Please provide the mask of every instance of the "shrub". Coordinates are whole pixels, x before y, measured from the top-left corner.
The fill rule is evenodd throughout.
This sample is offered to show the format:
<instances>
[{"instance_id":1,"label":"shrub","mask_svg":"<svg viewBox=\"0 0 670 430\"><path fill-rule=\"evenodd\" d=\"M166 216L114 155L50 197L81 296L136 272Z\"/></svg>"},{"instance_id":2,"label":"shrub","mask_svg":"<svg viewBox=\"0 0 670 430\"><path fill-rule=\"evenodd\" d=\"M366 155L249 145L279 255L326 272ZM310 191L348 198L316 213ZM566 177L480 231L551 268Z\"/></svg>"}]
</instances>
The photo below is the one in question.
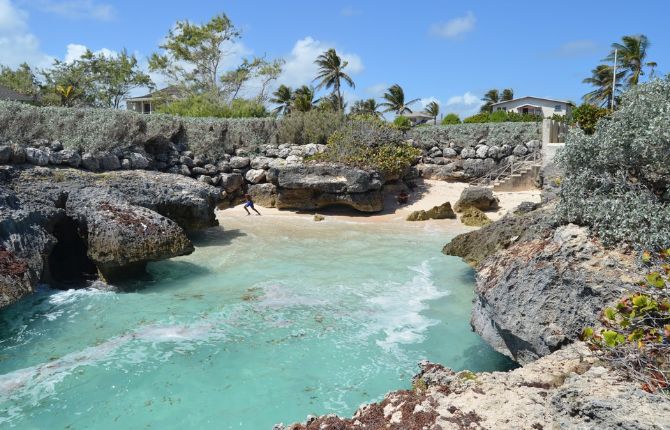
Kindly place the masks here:
<instances>
[{"instance_id":1,"label":"shrub","mask_svg":"<svg viewBox=\"0 0 670 430\"><path fill-rule=\"evenodd\" d=\"M393 126L397 129L401 131L406 131L410 129L412 127L412 123L410 119L404 116L397 116L394 120L393 122Z\"/></svg>"},{"instance_id":2,"label":"shrub","mask_svg":"<svg viewBox=\"0 0 670 430\"><path fill-rule=\"evenodd\" d=\"M229 105L220 103L212 98L205 95L197 95L183 99L170 102L161 106L157 110L158 112L173 115L188 117L207 117L230 118L260 118L270 116L264 105L255 101L240 99L236 99Z\"/></svg>"},{"instance_id":3,"label":"shrub","mask_svg":"<svg viewBox=\"0 0 670 430\"><path fill-rule=\"evenodd\" d=\"M336 162L363 168L371 168L377 170L387 178L397 177L403 175L409 167L421 154L420 150L404 143L402 133L394 127L382 121L348 121L345 126L331 135L325 151L315 156L314 160Z\"/></svg>"},{"instance_id":4,"label":"shrub","mask_svg":"<svg viewBox=\"0 0 670 430\"><path fill-rule=\"evenodd\" d=\"M639 85L624 94L619 110L613 113L610 119L598 122L593 135L587 135L579 129L571 129L566 140L566 146L557 159L564 170L557 215L561 221L590 226L595 234L601 238L606 245L625 243L650 249L666 248L670 243L670 166L668 159L670 152L670 78Z\"/></svg>"},{"instance_id":5,"label":"shrub","mask_svg":"<svg viewBox=\"0 0 670 430\"><path fill-rule=\"evenodd\" d=\"M306 112L293 112L289 115L284 116L278 125L278 138L280 143L291 143L299 145L311 143L326 144L330 135L342 126L345 120L344 116L341 112L329 111L313 110Z\"/></svg>"},{"instance_id":6,"label":"shrub","mask_svg":"<svg viewBox=\"0 0 670 430\"><path fill-rule=\"evenodd\" d=\"M469 117L468 117L463 120L463 123L483 123L490 122L490 117L488 112L482 112Z\"/></svg>"},{"instance_id":7,"label":"shrub","mask_svg":"<svg viewBox=\"0 0 670 430\"><path fill-rule=\"evenodd\" d=\"M488 118L490 122L506 122L508 119L508 115L506 111L502 110L498 110L490 114Z\"/></svg>"},{"instance_id":8,"label":"shrub","mask_svg":"<svg viewBox=\"0 0 670 430\"><path fill-rule=\"evenodd\" d=\"M670 390L670 249L660 252L658 270L652 270L638 286L638 290L622 298L615 307L606 308L602 314L601 321L603 325L602 329L585 328L581 337L602 352L604 357L616 367L624 370L634 379L642 383L642 388L649 392ZM653 253L643 253L643 260L651 261Z\"/></svg>"},{"instance_id":9,"label":"shrub","mask_svg":"<svg viewBox=\"0 0 670 430\"><path fill-rule=\"evenodd\" d=\"M459 124L462 122L461 121L458 115L454 113L449 113L442 119L441 124L442 125L448 125Z\"/></svg>"},{"instance_id":10,"label":"shrub","mask_svg":"<svg viewBox=\"0 0 670 430\"><path fill-rule=\"evenodd\" d=\"M598 107L591 104L582 104L582 105L572 110L572 121L580 127L588 136L595 133L596 125L600 119L605 117L610 113L607 109Z\"/></svg>"}]
</instances>

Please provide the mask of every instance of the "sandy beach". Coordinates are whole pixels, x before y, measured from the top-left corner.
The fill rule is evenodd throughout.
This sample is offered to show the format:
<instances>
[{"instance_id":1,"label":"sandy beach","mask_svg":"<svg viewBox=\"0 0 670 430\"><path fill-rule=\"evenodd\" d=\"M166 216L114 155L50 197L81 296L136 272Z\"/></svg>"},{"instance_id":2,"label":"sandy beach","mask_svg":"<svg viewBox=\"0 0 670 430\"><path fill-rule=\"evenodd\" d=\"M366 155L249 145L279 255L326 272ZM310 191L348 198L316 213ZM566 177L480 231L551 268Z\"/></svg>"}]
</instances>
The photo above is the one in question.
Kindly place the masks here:
<instances>
[{"instance_id":1,"label":"sandy beach","mask_svg":"<svg viewBox=\"0 0 670 430\"><path fill-rule=\"evenodd\" d=\"M429 180L423 180L410 195L409 203L405 205L398 205L395 199L398 190L391 186L386 186L384 210L378 213L368 214L360 213L348 208L328 208L311 211L303 211L281 210L274 208L266 208L256 205L263 217L267 218L287 220L291 219L312 220L316 213L325 216L324 222L331 222L335 221L344 222L386 224L404 224L408 226L415 224L448 231L453 233L472 230L474 228L465 226L457 219L434 220L411 222L405 220L408 214L417 210L427 210L448 201L453 205L458 199L463 189L467 188L469 184ZM499 210L486 212L487 216L495 221L525 201L540 202L540 190L494 193L500 200ZM228 224L240 225L241 218L249 217L241 204L227 209L217 210L217 216L220 222L224 227Z\"/></svg>"}]
</instances>

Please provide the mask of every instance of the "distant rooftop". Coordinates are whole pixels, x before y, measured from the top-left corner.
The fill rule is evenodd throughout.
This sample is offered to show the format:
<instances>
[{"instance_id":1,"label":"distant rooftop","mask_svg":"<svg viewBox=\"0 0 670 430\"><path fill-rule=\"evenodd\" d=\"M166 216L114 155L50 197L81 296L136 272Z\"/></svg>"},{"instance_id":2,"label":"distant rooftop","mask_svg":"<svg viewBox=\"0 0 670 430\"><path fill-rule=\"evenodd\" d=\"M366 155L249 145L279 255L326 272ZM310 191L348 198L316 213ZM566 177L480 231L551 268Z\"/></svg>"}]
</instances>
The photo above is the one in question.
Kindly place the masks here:
<instances>
[{"instance_id":1,"label":"distant rooftop","mask_svg":"<svg viewBox=\"0 0 670 430\"><path fill-rule=\"evenodd\" d=\"M495 103L494 103L490 106L494 106L506 103L515 102L520 100L529 99L537 99L542 100L559 103L570 104L571 104L569 101L556 99L545 98L541 97L529 96L525 96L523 97L515 98L511 100L503 101Z\"/></svg>"},{"instance_id":2,"label":"distant rooftop","mask_svg":"<svg viewBox=\"0 0 670 430\"><path fill-rule=\"evenodd\" d=\"M126 99L128 101L148 101L160 97L178 97L182 94L181 89L175 86L169 86L159 90L155 91L139 97L134 97Z\"/></svg>"}]
</instances>

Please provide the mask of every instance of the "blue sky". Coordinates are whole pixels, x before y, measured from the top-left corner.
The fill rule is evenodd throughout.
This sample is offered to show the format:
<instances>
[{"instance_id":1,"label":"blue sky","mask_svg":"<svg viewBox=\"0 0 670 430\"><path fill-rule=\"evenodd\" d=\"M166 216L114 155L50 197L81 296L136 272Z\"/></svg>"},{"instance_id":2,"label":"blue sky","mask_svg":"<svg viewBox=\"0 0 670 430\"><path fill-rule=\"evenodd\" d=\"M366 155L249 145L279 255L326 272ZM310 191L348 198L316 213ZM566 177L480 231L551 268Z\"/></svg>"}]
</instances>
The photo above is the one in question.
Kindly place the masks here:
<instances>
[{"instance_id":1,"label":"blue sky","mask_svg":"<svg viewBox=\"0 0 670 430\"><path fill-rule=\"evenodd\" d=\"M583 0L579 1L541 2L486 1L482 0L405 2L379 1L336 2L294 1L194 1L0 0L0 63L14 66L23 61L39 66L47 65L53 58L70 58L85 49L118 51L125 47L143 59L153 52L176 20L206 21L216 13L225 12L244 33L228 63L232 66L244 55L263 55L286 58L287 64L281 82L294 86L309 82L314 72L313 58L326 48L334 47L350 61L350 73L356 83L356 89L346 89L347 100L379 96L385 87L398 82L409 98L440 101L442 112L472 113L477 110L482 93L491 88L513 88L517 96L532 95L578 101L589 89L581 82L608 52L610 44L626 34L646 33L652 44L648 58L657 62L661 73L670 73L670 28L667 24L670 3L665 0L641 0L637 2Z\"/></svg>"}]
</instances>

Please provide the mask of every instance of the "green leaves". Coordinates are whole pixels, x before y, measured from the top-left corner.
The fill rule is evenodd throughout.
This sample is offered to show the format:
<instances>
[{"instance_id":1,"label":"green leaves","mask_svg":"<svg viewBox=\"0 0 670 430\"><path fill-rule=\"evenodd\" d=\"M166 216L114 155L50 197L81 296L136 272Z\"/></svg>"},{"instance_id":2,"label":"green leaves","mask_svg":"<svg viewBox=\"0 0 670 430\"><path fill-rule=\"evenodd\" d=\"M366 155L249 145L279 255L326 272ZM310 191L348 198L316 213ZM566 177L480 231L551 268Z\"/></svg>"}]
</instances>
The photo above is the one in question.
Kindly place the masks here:
<instances>
[{"instance_id":1,"label":"green leaves","mask_svg":"<svg viewBox=\"0 0 670 430\"><path fill-rule=\"evenodd\" d=\"M646 282L649 286L661 289L666 287L666 282L663 278L659 272L652 272L645 277Z\"/></svg>"},{"instance_id":2,"label":"green leaves","mask_svg":"<svg viewBox=\"0 0 670 430\"><path fill-rule=\"evenodd\" d=\"M605 330L601 333L606 345L610 347L615 347L625 342L626 340L625 336L616 332L612 330Z\"/></svg>"}]
</instances>

